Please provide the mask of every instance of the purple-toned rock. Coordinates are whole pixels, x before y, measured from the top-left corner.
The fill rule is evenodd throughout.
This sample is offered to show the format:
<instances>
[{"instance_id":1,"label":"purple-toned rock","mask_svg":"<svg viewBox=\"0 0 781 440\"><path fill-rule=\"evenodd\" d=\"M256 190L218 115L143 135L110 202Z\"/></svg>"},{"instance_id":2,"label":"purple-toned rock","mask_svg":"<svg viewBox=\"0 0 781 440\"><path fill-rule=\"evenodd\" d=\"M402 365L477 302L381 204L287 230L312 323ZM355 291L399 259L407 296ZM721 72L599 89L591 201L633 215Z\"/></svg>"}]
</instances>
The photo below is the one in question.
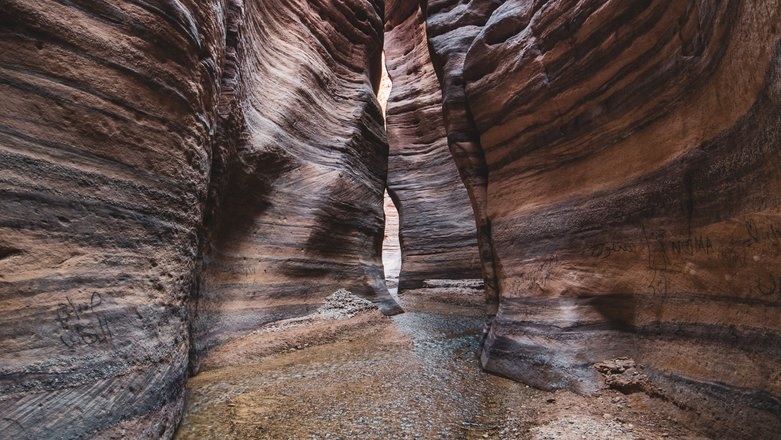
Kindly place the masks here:
<instances>
[{"instance_id":1,"label":"purple-toned rock","mask_svg":"<svg viewBox=\"0 0 781 440\"><path fill-rule=\"evenodd\" d=\"M193 319L194 361L210 348L273 321L314 313L324 297L341 287L376 302L386 314L400 311L385 287L381 254L384 222L383 199L388 148L380 108L375 95L381 72L383 3L350 1L350 7L334 1L315 2L247 1L237 13L229 32L228 63L233 70L223 81L224 99L220 108L221 130L215 149L202 275Z\"/></svg>"},{"instance_id":2,"label":"purple-toned rock","mask_svg":"<svg viewBox=\"0 0 781 440\"><path fill-rule=\"evenodd\" d=\"M422 287L426 279L473 279L482 277L476 235L475 220L468 196L448 147L442 112L442 98L438 81L429 57L424 17L417 1L391 1L386 4L385 25L385 54L388 73L393 84L387 106L386 121L390 151L388 162L388 190L399 211L402 264L399 280L399 290Z\"/></svg>"},{"instance_id":3,"label":"purple-toned rock","mask_svg":"<svg viewBox=\"0 0 781 440\"><path fill-rule=\"evenodd\" d=\"M399 310L385 289L380 258L387 145L375 91L379 84L383 7L381 1L301 1L31 2L4 1L0 18L0 227L0 438L169 438L181 415L185 379L209 347L239 336L267 322L315 312L324 297L343 287L378 304L388 314Z\"/></svg>"},{"instance_id":4,"label":"purple-toned rock","mask_svg":"<svg viewBox=\"0 0 781 440\"><path fill-rule=\"evenodd\" d=\"M488 178L487 168L478 133L469 111L464 88L464 62L468 49L492 13L503 1L497 0L472 0L465 2L455 2L451 0L433 0L421 3L425 8L428 45L431 59L439 79L442 93L442 110L449 148L468 193L475 217L481 265L485 288L488 315L491 319L496 313L499 301L494 257L491 239L491 222L487 212L487 198L486 194ZM512 93L513 88L501 88L498 93Z\"/></svg>"},{"instance_id":5,"label":"purple-toned rock","mask_svg":"<svg viewBox=\"0 0 781 440\"><path fill-rule=\"evenodd\" d=\"M225 32L221 3L186 1L154 3L119 1L109 3L4 1L0 18L0 299L0 437L9 439L134 438L170 438L181 413L189 343L186 301L195 287L199 235L209 180L211 146L218 121L213 109L218 100Z\"/></svg>"},{"instance_id":6,"label":"purple-toned rock","mask_svg":"<svg viewBox=\"0 0 781 440\"><path fill-rule=\"evenodd\" d=\"M458 120L474 122L473 130L447 127L450 139L465 132L476 166L459 159L460 171L480 169L478 176L485 176L485 214L489 228L500 305L481 354L485 369L547 389L564 388L591 393L605 384L593 364L622 357L635 359L658 392L681 405L698 409L711 430L743 438L766 438L781 429L781 280L781 217L781 174L777 165L781 156L781 50L778 25L781 13L776 2L714 1L693 2L515 1L500 2L428 1L428 38L435 54L432 58L442 81L447 122L452 124L447 98L464 90L467 115ZM462 68L452 54L464 54Z\"/></svg>"}]
</instances>

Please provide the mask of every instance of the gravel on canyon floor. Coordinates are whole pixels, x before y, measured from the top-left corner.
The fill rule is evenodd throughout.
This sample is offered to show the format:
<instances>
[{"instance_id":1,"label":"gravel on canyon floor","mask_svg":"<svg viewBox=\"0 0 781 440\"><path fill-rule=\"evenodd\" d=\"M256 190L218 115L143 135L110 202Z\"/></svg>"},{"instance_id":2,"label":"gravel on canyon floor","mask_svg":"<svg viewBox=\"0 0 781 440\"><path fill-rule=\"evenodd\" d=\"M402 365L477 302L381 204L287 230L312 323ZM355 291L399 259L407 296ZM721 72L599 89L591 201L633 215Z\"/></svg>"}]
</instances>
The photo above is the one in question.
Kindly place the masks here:
<instances>
[{"instance_id":1,"label":"gravel on canyon floor","mask_svg":"<svg viewBox=\"0 0 781 440\"><path fill-rule=\"evenodd\" d=\"M407 313L387 318L344 291L330 298L321 310L352 310L333 319L316 318L272 332L259 332L211 353L202 372L188 381L185 415L175 438L180 439L561 439L705 439L683 425L689 415L668 402L640 393L626 395L606 389L597 396L580 396L567 392L545 392L481 371L476 354L485 319L480 290L435 288L405 292L399 299Z\"/></svg>"}]
</instances>

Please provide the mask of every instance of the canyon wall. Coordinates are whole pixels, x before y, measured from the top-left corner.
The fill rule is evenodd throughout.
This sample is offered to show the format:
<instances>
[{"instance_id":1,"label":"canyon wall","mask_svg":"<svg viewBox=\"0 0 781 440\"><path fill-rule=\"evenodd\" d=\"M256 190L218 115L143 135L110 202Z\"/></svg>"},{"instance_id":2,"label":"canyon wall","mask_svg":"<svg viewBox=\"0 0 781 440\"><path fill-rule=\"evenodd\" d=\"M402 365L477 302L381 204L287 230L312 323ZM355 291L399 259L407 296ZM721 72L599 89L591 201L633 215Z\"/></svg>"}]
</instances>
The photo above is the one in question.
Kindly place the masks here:
<instances>
[{"instance_id":1,"label":"canyon wall","mask_svg":"<svg viewBox=\"0 0 781 440\"><path fill-rule=\"evenodd\" d=\"M384 222L383 199L388 148L375 89L380 86L383 2L295 1L246 1L242 8L235 8L229 51L236 64L222 91L231 98L219 111L225 128L214 151L219 163L215 167L208 221L210 233L204 253L204 268L193 322L195 345L192 358L196 360L204 350L276 320L305 315L315 310L326 296L341 288L374 300L387 314L400 311L385 287L381 255Z\"/></svg>"},{"instance_id":2,"label":"canyon wall","mask_svg":"<svg viewBox=\"0 0 781 440\"><path fill-rule=\"evenodd\" d=\"M593 363L626 356L643 365L653 393L702 412L711 430L729 436L766 439L781 428L781 247L781 172L781 88L778 1L511 1L503 2L428 1L428 36L443 89L449 140L468 145L457 164L475 191L485 187L485 207L498 291L498 311L483 348L482 359L485 369L546 389L565 388L589 393L604 385ZM447 96L465 94L455 112Z\"/></svg>"},{"instance_id":3,"label":"canyon wall","mask_svg":"<svg viewBox=\"0 0 781 440\"><path fill-rule=\"evenodd\" d=\"M442 95L428 52L424 17L416 1L387 1L385 19L385 60L389 76L393 84L387 104L386 122L390 152L388 160L388 190L399 212L402 261L399 283L399 290L423 287L425 279L473 279L482 277L474 217L467 193L448 148L442 113Z\"/></svg>"},{"instance_id":4,"label":"canyon wall","mask_svg":"<svg viewBox=\"0 0 781 440\"><path fill-rule=\"evenodd\" d=\"M170 436L180 414L187 371L188 333L186 300L190 296L197 269L198 233L207 192L212 134L217 122L212 108L217 100L224 33L220 3L171 2L156 6L128 1L109 4L4 1L0 18L0 268L0 414L0 437L11 439L105 437L156 438Z\"/></svg>"},{"instance_id":5,"label":"canyon wall","mask_svg":"<svg viewBox=\"0 0 781 440\"><path fill-rule=\"evenodd\" d=\"M179 420L188 368L195 371L203 351L272 320L304 315L323 298L341 286L376 301L388 314L399 310L384 288L380 256L383 222L382 206L387 146L375 93L379 80L383 9L380 1L283 1L70 2L3 1L0 22L0 238L0 438L167 438Z\"/></svg>"},{"instance_id":6,"label":"canyon wall","mask_svg":"<svg viewBox=\"0 0 781 440\"><path fill-rule=\"evenodd\" d=\"M463 69L465 57L472 42L494 10L501 4L503 0L479 0L464 2L457 2L449 0L418 2L426 20L426 30L430 56L439 80L442 94L442 114L450 151L469 196L475 218L480 259L484 282L488 317L492 319L498 308L499 298L491 238L491 222L487 213L487 198L486 194L488 173L484 155L480 145L479 134L468 110L463 79ZM512 87L503 87L499 93L512 93Z\"/></svg>"},{"instance_id":7,"label":"canyon wall","mask_svg":"<svg viewBox=\"0 0 781 440\"><path fill-rule=\"evenodd\" d=\"M481 356L485 369L545 389L566 388L589 394L606 385L594 363L626 356L641 365L641 390L698 411L712 433L734 438L769 438L781 430L781 122L781 12L777 1L430 0L389 2L386 16L381 0L236 0L97 3L5 0L0 17L0 373L0 438L167 438L181 414L184 382L207 350L273 321L308 314L333 290L344 287L377 303L386 314L401 311L385 290L380 256L388 147L376 98L385 19L387 62L395 86L387 111L391 145L388 186L401 211L402 287L419 286L424 279L484 277L490 325Z\"/></svg>"},{"instance_id":8,"label":"canyon wall","mask_svg":"<svg viewBox=\"0 0 781 440\"><path fill-rule=\"evenodd\" d=\"M399 239L399 220L397 211L395 205L390 197L386 192L385 196L384 211L386 221L384 233L382 257L386 286L390 289L398 286L398 278L401 268L401 249Z\"/></svg>"}]
</instances>

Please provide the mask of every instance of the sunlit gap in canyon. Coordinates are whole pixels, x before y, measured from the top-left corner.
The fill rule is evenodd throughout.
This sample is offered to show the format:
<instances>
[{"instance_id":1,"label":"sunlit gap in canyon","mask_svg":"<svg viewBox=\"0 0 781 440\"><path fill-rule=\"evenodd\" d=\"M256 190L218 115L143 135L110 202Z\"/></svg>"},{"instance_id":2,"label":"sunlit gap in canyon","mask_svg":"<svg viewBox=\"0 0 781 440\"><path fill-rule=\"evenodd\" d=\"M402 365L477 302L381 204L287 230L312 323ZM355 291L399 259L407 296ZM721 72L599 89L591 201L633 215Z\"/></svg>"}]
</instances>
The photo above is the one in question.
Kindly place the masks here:
<instances>
[{"instance_id":1,"label":"sunlit gap in canyon","mask_svg":"<svg viewBox=\"0 0 781 440\"><path fill-rule=\"evenodd\" d=\"M385 224L382 253L382 259L386 284L391 294L397 294L398 279L401 268L401 251L399 237L399 214L397 209L386 188L384 195L384 205ZM382 110L383 119L385 119L387 107L387 103L392 86L385 64L385 56L383 51L382 60L382 77L379 90L377 97Z\"/></svg>"},{"instance_id":2,"label":"sunlit gap in canyon","mask_svg":"<svg viewBox=\"0 0 781 440\"><path fill-rule=\"evenodd\" d=\"M0 43L0 439L118 439L163 440L208 439L781 440L781 129L781 11L778 0L619 1L373 0L7 1L2 1Z\"/></svg>"}]
</instances>

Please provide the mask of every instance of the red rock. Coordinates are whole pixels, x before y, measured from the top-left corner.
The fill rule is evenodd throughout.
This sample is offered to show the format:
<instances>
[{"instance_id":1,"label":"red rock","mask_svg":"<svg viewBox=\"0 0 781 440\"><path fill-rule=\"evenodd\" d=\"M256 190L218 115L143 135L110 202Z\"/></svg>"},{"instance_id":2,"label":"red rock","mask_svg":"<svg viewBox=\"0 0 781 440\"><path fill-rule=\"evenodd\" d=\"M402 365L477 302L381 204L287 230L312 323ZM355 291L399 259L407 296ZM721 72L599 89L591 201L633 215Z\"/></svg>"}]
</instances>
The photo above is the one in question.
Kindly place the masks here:
<instances>
[{"instance_id":1,"label":"red rock","mask_svg":"<svg viewBox=\"0 0 781 440\"><path fill-rule=\"evenodd\" d=\"M491 239L491 221L487 213L487 196L488 172L479 137L468 107L464 86L464 59L471 44L491 14L503 2L499 0L483 1L470 1L464 4L446 0L425 2L426 30L431 60L440 80L443 104L442 109L449 147L469 196L475 217L480 257L484 282L489 320L496 314L499 300L494 256ZM500 93L509 93L512 89L502 88Z\"/></svg>"},{"instance_id":2,"label":"red rock","mask_svg":"<svg viewBox=\"0 0 781 440\"><path fill-rule=\"evenodd\" d=\"M781 178L777 165L781 148L779 89L779 10L775 2L645 2L559 1L537 2L509 0L494 9L491 2L428 1L429 42L439 56L431 56L441 76L447 112L448 92L463 84L462 121L474 120L474 130L448 127L449 137L464 131L477 165L457 159L460 169L474 174L472 188L482 188L479 177L487 175L485 206L500 304L482 353L485 369L546 389L565 388L589 393L604 386L592 363L629 356L645 367L645 373L667 398L700 412L708 430L745 438L765 438L780 430L781 298L775 278L781 267L776 238ZM474 173L482 153L486 171Z\"/></svg>"},{"instance_id":3,"label":"red rock","mask_svg":"<svg viewBox=\"0 0 781 440\"><path fill-rule=\"evenodd\" d=\"M400 312L385 288L381 256L384 219L383 206L387 144L375 91L379 84L382 31L382 4L355 2L350 10L333 2L301 2L248 2L236 21L236 74L226 80L222 113L224 130L216 146L217 163L213 173L209 234L205 245L203 271L193 325L196 357L209 348L273 321L314 313L324 297L341 288L378 302L384 313Z\"/></svg>"},{"instance_id":4,"label":"red rock","mask_svg":"<svg viewBox=\"0 0 781 440\"><path fill-rule=\"evenodd\" d=\"M382 34L382 2L276 1L180 2L4 2L0 23L0 327L3 352L0 359L0 438L167 438L180 419L185 379L207 348L269 322L315 311L324 297L341 287L377 302L388 314L399 310L385 289L380 258L387 144L374 91L378 87Z\"/></svg>"},{"instance_id":5,"label":"red rock","mask_svg":"<svg viewBox=\"0 0 781 440\"><path fill-rule=\"evenodd\" d=\"M0 17L0 342L0 436L7 438L168 438L180 417L184 382L208 350L268 323L315 312L325 296L342 287L376 303L388 314L400 311L385 289L380 258L388 146L375 93L379 85L384 13L380 0L110 2L9 2ZM781 430L781 224L781 11L773 0L636 1L475 1L391 1L386 19L388 64L397 87L389 105L390 189L401 205L405 260L402 282L476 273L478 246L490 323L481 357L485 369L542 388L595 392L606 385L596 366L613 359L632 358L643 381L638 387L631 376L609 379L624 390L648 390L698 414L698 423L715 437L771 438Z\"/></svg>"},{"instance_id":6,"label":"red rock","mask_svg":"<svg viewBox=\"0 0 781 440\"><path fill-rule=\"evenodd\" d=\"M421 288L427 279L473 279L482 277L477 242L474 216L467 193L448 148L442 113L442 100L438 81L429 57L426 41L424 18L416 1L392 1L386 5L384 47L388 72L393 85L388 102L386 122L390 149L388 168L388 190L399 212L400 220L400 236L403 259L399 281L399 290Z\"/></svg>"},{"instance_id":7,"label":"red rock","mask_svg":"<svg viewBox=\"0 0 781 440\"><path fill-rule=\"evenodd\" d=\"M187 376L188 322L185 302L195 287L198 236L208 184L211 146L217 119L212 109L217 101L225 28L218 4L187 1L153 4L128 2L98 4L4 1L0 18L0 189L0 345L0 438L74 438L93 437L158 438L172 435L182 407L184 382Z\"/></svg>"}]
</instances>

